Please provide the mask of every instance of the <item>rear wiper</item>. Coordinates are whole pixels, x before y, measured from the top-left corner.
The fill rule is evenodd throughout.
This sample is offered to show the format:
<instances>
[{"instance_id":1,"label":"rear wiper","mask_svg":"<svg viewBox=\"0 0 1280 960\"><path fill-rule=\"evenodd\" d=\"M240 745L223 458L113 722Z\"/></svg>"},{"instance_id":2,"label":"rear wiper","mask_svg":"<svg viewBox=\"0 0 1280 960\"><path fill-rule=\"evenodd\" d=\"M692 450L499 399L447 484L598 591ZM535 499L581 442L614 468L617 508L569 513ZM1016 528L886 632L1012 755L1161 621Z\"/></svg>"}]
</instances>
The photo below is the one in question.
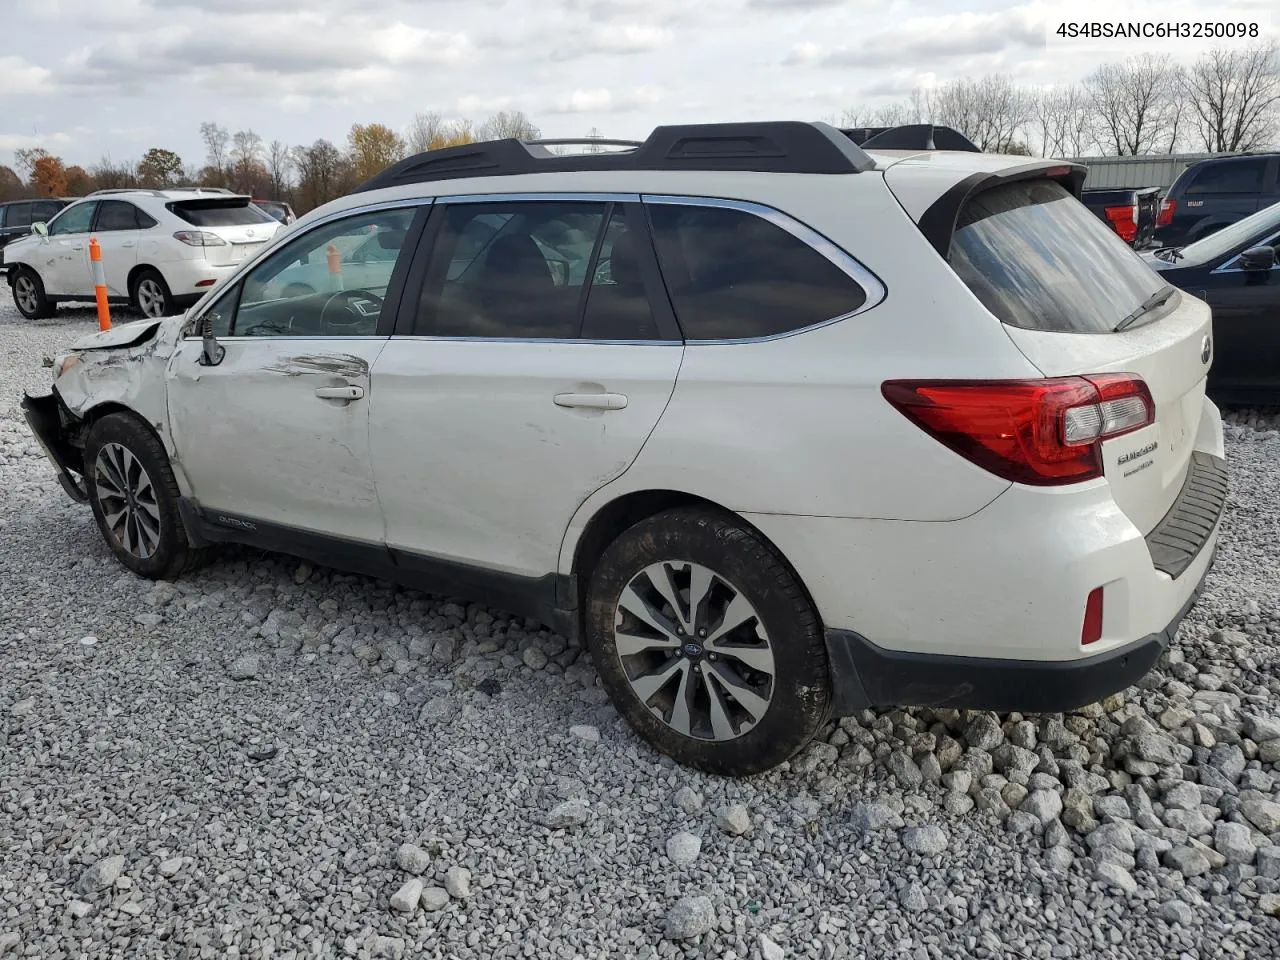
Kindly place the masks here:
<instances>
[{"instance_id":1,"label":"rear wiper","mask_svg":"<svg viewBox=\"0 0 1280 960\"><path fill-rule=\"evenodd\" d=\"M1176 292L1176 288L1171 285L1166 285L1144 301L1139 307L1125 317L1114 327L1112 332L1122 332L1147 313L1163 304Z\"/></svg>"}]
</instances>

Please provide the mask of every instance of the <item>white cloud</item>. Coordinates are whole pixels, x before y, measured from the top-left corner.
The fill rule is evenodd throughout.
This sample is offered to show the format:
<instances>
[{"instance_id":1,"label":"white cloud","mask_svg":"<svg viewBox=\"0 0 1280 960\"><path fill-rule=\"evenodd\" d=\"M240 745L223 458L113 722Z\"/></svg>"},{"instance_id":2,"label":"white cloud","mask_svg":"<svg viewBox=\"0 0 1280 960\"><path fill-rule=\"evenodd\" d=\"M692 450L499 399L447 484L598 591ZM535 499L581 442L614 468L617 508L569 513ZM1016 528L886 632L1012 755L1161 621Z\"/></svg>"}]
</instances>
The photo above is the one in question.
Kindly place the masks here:
<instances>
[{"instance_id":1,"label":"white cloud","mask_svg":"<svg viewBox=\"0 0 1280 960\"><path fill-rule=\"evenodd\" d=\"M40 95L51 92L51 84L52 72L48 69L29 62L21 57L13 56L0 56L0 99L18 96Z\"/></svg>"}]
</instances>

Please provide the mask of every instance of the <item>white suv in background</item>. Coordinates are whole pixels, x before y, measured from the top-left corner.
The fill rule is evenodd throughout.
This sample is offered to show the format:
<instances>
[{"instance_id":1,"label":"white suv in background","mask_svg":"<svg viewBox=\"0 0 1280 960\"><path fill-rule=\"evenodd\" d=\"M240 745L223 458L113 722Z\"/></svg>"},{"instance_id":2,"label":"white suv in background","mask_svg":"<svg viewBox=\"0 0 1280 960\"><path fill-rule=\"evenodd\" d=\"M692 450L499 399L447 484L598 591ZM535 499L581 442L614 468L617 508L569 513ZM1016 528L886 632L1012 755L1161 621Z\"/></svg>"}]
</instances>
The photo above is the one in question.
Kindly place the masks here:
<instances>
[{"instance_id":1,"label":"white suv in background","mask_svg":"<svg viewBox=\"0 0 1280 960\"><path fill-rule=\"evenodd\" d=\"M32 234L5 247L5 258L15 303L22 314L30 319L50 316L58 302L95 300L88 241L91 235L99 240L110 302L130 304L148 318L165 317L192 303L266 243L282 225L250 200L222 189L192 188L168 190L130 189L98 191L64 208L46 224L34 224Z\"/></svg>"},{"instance_id":2,"label":"white suv in background","mask_svg":"<svg viewBox=\"0 0 1280 960\"><path fill-rule=\"evenodd\" d=\"M1059 161L987 155L945 128L894 128L867 138L823 124L780 122L661 127L628 151L559 157L540 144L503 140L418 154L300 220L181 318L131 324L85 338L56 360L51 394L23 400L28 420L73 498L90 503L105 540L126 567L148 578L175 578L215 542L240 541L530 616L583 640L614 703L644 739L683 762L726 775L763 771L795 754L831 716L895 705L1057 712L1091 703L1136 681L1153 665L1196 596L1213 558L1227 486L1220 415L1204 393L1213 350L1207 305L1169 286L1077 199L1085 169Z\"/></svg>"}]
</instances>

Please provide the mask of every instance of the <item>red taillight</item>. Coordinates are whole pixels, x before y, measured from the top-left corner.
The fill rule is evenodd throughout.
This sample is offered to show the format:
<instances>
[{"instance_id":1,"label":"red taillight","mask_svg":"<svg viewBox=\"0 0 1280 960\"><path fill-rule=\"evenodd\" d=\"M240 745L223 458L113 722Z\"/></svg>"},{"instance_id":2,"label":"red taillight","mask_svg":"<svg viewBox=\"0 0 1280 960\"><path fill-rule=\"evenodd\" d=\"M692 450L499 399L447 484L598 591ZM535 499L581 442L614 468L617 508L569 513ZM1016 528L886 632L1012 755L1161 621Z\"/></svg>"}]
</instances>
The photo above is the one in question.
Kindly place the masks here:
<instances>
[{"instance_id":1,"label":"red taillight","mask_svg":"<svg viewBox=\"0 0 1280 960\"><path fill-rule=\"evenodd\" d=\"M1156 225L1159 227L1167 226L1172 222L1178 201L1165 198L1162 200L1157 214Z\"/></svg>"},{"instance_id":2,"label":"red taillight","mask_svg":"<svg viewBox=\"0 0 1280 960\"><path fill-rule=\"evenodd\" d=\"M1092 590L1087 597L1084 614L1081 639L1082 645L1088 645L1096 642L1102 637L1103 617L1103 588L1099 587Z\"/></svg>"},{"instance_id":3,"label":"red taillight","mask_svg":"<svg viewBox=\"0 0 1280 960\"><path fill-rule=\"evenodd\" d=\"M1105 215L1117 233L1128 243L1132 243L1137 235L1138 208L1136 204L1124 206L1109 206L1104 208Z\"/></svg>"},{"instance_id":4,"label":"red taillight","mask_svg":"<svg viewBox=\"0 0 1280 960\"><path fill-rule=\"evenodd\" d=\"M207 287L211 287L216 283L216 279L208 279L206 280L202 280L195 283L194 286L198 288Z\"/></svg>"},{"instance_id":5,"label":"red taillight","mask_svg":"<svg viewBox=\"0 0 1280 960\"><path fill-rule=\"evenodd\" d=\"M1080 482L1103 476L1100 442L1142 428L1154 422L1154 406L1144 381L1132 374L1104 374L1087 376L1018 381L885 381L881 394L903 414L943 444L986 470L1013 482L1041 486Z\"/></svg>"}]
</instances>

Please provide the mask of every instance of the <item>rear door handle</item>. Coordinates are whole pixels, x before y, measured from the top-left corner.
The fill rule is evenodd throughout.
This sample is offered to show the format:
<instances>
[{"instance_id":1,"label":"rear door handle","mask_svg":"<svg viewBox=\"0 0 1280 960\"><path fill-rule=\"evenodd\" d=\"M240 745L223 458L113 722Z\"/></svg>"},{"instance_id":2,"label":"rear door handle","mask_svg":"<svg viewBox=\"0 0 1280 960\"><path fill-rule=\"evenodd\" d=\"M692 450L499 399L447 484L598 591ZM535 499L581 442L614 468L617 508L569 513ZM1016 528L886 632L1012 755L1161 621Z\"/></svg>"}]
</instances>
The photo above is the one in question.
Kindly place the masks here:
<instances>
[{"instance_id":1,"label":"rear door handle","mask_svg":"<svg viewBox=\"0 0 1280 960\"><path fill-rule=\"evenodd\" d=\"M628 404L628 399L625 395L613 393L562 393L554 396L554 401L557 405L565 407L610 410L624 409Z\"/></svg>"},{"instance_id":2,"label":"rear door handle","mask_svg":"<svg viewBox=\"0 0 1280 960\"><path fill-rule=\"evenodd\" d=\"M363 398L365 394L364 388L357 385L343 385L345 386L321 387L315 389L315 396L324 399L345 400L350 401Z\"/></svg>"}]
</instances>

